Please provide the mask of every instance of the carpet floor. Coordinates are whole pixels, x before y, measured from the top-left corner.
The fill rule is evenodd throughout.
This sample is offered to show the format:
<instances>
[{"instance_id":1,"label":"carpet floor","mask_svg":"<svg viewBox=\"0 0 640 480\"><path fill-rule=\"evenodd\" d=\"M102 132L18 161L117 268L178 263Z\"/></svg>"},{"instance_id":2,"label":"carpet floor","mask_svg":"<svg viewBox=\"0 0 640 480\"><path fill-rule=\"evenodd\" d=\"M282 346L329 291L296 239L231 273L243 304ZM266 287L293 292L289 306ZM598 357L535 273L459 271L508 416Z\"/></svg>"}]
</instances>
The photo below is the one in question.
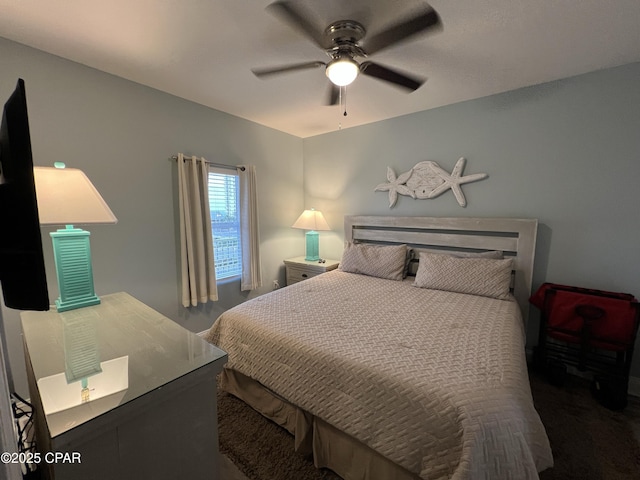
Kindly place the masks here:
<instances>
[{"instance_id":1,"label":"carpet floor","mask_svg":"<svg viewBox=\"0 0 640 480\"><path fill-rule=\"evenodd\" d=\"M622 412L614 412L603 407L590 395L588 382L575 377L570 377L562 388L552 386L537 374L531 373L531 384L535 405L546 428L554 455L555 466L539 474L542 480L571 479L589 480L640 479L640 450L638 438L633 434L640 424L640 399L631 396L628 407ZM293 437L283 429L265 418L231 395L220 391L218 398L220 449L249 480L340 480L338 476L326 469L316 469L311 461L294 452Z\"/></svg>"}]
</instances>

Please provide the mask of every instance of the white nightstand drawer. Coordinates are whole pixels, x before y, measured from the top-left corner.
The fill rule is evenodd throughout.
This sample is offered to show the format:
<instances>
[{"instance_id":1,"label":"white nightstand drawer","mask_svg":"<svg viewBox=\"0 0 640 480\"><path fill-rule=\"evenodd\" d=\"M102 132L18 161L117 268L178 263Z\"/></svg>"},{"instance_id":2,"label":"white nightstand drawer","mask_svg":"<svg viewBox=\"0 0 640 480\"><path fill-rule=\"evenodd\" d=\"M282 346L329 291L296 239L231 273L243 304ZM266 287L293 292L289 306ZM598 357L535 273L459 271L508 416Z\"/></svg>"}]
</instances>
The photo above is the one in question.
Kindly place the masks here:
<instances>
[{"instance_id":1,"label":"white nightstand drawer","mask_svg":"<svg viewBox=\"0 0 640 480\"><path fill-rule=\"evenodd\" d=\"M289 285L308 279L334 269L338 267L340 261L334 260L325 260L324 264L316 261L305 261L303 256L290 259L284 260L286 268L286 283Z\"/></svg>"},{"instance_id":2,"label":"white nightstand drawer","mask_svg":"<svg viewBox=\"0 0 640 480\"><path fill-rule=\"evenodd\" d=\"M318 275L324 272L313 271L291 267L286 267L286 281L288 286L289 285Z\"/></svg>"}]
</instances>

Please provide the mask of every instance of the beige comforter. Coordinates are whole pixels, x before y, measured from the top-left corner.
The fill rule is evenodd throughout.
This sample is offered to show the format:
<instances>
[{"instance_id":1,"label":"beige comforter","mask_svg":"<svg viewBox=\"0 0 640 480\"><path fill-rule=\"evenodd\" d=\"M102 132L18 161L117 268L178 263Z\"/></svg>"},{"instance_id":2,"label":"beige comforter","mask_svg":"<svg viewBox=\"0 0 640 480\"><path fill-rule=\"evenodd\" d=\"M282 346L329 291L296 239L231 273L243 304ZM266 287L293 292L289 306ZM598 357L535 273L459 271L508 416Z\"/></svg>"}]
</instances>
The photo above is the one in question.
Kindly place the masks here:
<instances>
[{"instance_id":1,"label":"beige comforter","mask_svg":"<svg viewBox=\"0 0 640 480\"><path fill-rule=\"evenodd\" d=\"M537 478L537 473L553 464L546 432L533 406L524 353L524 336L520 313L516 302L413 287L409 281L397 282L335 270L246 302L222 314L209 331L207 339L229 353L229 367L249 376L292 403L335 426L423 479L446 478L466 479Z\"/></svg>"}]
</instances>

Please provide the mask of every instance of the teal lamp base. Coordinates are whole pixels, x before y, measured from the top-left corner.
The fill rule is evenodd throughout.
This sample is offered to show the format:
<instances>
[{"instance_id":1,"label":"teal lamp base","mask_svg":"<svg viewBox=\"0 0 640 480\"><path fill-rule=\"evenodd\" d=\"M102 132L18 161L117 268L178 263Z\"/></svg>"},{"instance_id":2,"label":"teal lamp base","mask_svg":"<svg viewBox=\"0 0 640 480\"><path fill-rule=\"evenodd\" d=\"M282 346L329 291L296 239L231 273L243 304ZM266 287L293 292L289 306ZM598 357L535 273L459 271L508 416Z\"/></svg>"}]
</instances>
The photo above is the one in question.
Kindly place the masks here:
<instances>
[{"instance_id":1,"label":"teal lamp base","mask_svg":"<svg viewBox=\"0 0 640 480\"><path fill-rule=\"evenodd\" d=\"M57 278L60 292L60 296L55 302L58 313L87 306L99 304L100 300L95 293L94 288L89 238L90 232L67 225L67 227L50 233L52 239Z\"/></svg>"},{"instance_id":2,"label":"teal lamp base","mask_svg":"<svg viewBox=\"0 0 640 480\"><path fill-rule=\"evenodd\" d=\"M306 252L305 261L320 261L319 252L319 235L317 231L311 230L306 233Z\"/></svg>"}]
</instances>

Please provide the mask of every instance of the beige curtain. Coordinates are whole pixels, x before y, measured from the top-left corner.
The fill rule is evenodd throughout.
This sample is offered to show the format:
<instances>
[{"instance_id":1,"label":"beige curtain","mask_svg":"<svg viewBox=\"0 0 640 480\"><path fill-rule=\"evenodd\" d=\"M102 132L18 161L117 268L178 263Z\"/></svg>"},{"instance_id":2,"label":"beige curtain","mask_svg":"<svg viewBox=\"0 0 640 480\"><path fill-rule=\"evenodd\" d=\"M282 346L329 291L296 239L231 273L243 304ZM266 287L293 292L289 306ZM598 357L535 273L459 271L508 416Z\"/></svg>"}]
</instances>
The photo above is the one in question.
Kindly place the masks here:
<instances>
[{"instance_id":1,"label":"beige curtain","mask_svg":"<svg viewBox=\"0 0 640 480\"><path fill-rule=\"evenodd\" d=\"M195 157L185 158L183 154L178 154L178 172L180 223L182 294L182 302L185 307L218 300L214 261L214 255L208 193L208 166L205 159Z\"/></svg>"},{"instance_id":2,"label":"beige curtain","mask_svg":"<svg viewBox=\"0 0 640 480\"><path fill-rule=\"evenodd\" d=\"M261 266L259 245L260 245L258 225L257 187L255 166L251 165L240 165L238 169L239 182L242 255L242 266L241 289L243 291L256 289L262 286Z\"/></svg>"}]
</instances>

